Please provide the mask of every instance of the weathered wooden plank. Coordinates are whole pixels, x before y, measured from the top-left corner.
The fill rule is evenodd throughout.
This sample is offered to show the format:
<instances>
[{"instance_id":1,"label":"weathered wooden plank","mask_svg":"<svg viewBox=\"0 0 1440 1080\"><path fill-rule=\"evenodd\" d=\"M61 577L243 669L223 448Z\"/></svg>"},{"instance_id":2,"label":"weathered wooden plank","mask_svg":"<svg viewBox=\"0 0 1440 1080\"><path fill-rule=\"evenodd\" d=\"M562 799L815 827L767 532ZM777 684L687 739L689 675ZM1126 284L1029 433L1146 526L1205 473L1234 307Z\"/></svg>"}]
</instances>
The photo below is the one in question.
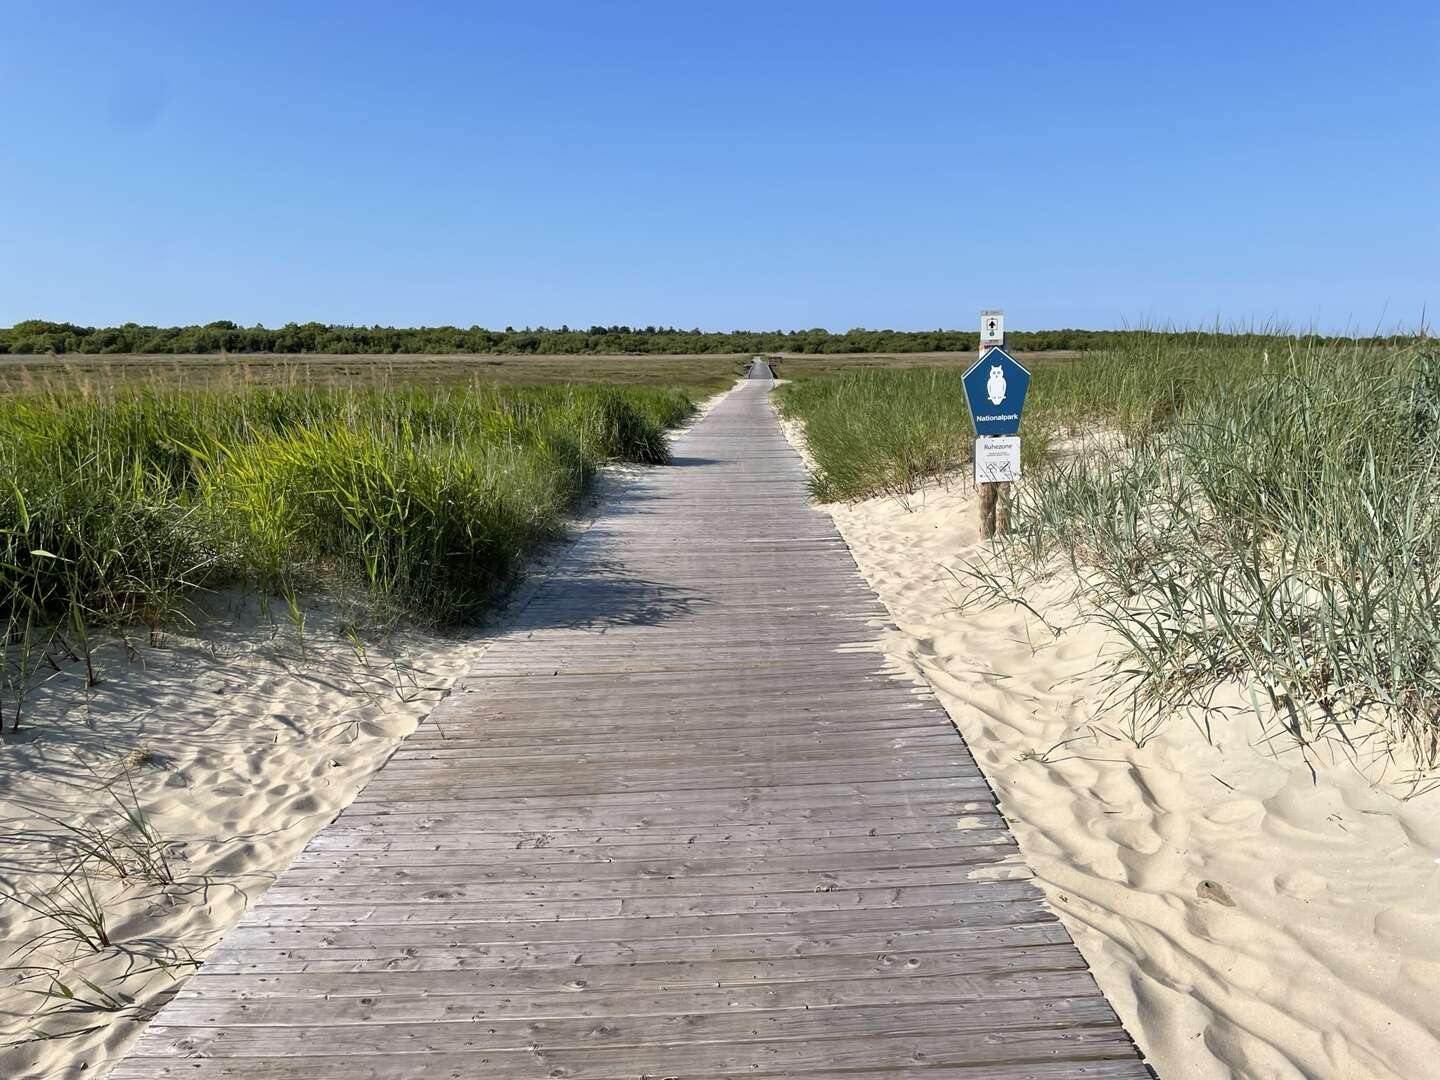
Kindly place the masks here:
<instances>
[{"instance_id":1,"label":"weathered wooden plank","mask_svg":"<svg viewBox=\"0 0 1440 1080\"><path fill-rule=\"evenodd\" d=\"M389 968L373 972L356 971L234 975L208 969L205 980L192 982L180 999L293 1000L371 998L373 1002L392 994L432 997L460 995L511 996L520 1001L536 995L584 996L588 994L683 993L716 990L733 991L749 987L794 986L824 994L832 983L855 984L873 981L893 990L906 981L957 976L986 979L1023 973L1045 981L1059 975L1089 975L1084 962L1059 926L1051 923L990 933L991 946L928 951L912 949L855 954L843 951L797 956L701 961L652 961L588 966L578 974L572 966L425 971Z\"/></svg>"},{"instance_id":2,"label":"weathered wooden plank","mask_svg":"<svg viewBox=\"0 0 1440 1080\"><path fill-rule=\"evenodd\" d=\"M776 811L776 804L757 799L697 800L673 800L662 804L658 814L654 800L593 807L497 806L461 801L429 807L418 801L395 804L361 802L352 805L333 826L364 828L372 820L415 820L416 827L468 819L481 831L507 827L532 832L547 828L667 828L776 826L891 820L905 810L913 810L915 818L997 812L989 787L956 797L920 795L908 802L901 796L847 797L836 801L816 800L817 804L785 805L783 814Z\"/></svg>"},{"instance_id":3,"label":"weathered wooden plank","mask_svg":"<svg viewBox=\"0 0 1440 1080\"><path fill-rule=\"evenodd\" d=\"M264 924L253 921L235 929L225 940L225 955L239 956L248 948L308 949L320 946L365 948L381 936L387 946L412 947L522 943L533 944L622 941L632 944L660 940L700 942L732 937L816 936L855 933L1025 925L1054 918L1039 895L996 902L979 902L906 908L884 907L825 910L764 911L719 915L652 917L648 915L544 920L473 920L451 917L434 922L409 921L385 923L346 921L335 923Z\"/></svg>"},{"instance_id":4,"label":"weathered wooden plank","mask_svg":"<svg viewBox=\"0 0 1440 1080\"><path fill-rule=\"evenodd\" d=\"M596 746L594 734L541 737L526 741L503 737L487 739L480 733L411 741L401 747L391 759L391 765L419 760L447 760L461 758L484 761L497 765L544 763L582 757L593 762L626 761L639 757L657 758L686 751L751 758L811 759L814 754L868 756L885 751L932 750L949 751L953 736L937 725L883 729L878 732L778 734L758 727L753 734L739 739L728 729L724 736L709 731L696 736L681 735L640 737L615 736Z\"/></svg>"},{"instance_id":5,"label":"weathered wooden plank","mask_svg":"<svg viewBox=\"0 0 1440 1080\"><path fill-rule=\"evenodd\" d=\"M426 740L472 739L489 735L504 743L530 738L572 737L587 730L598 746L611 739L702 738L724 734L736 736L791 736L809 734L871 735L902 727L924 726L934 730L954 732L951 723L922 708L888 707L874 717L845 717L822 714L812 709L792 709L758 712L753 704L739 710L701 713L661 710L644 721L629 714L596 710L553 712L527 723L485 716L453 716L423 727Z\"/></svg>"},{"instance_id":6,"label":"weathered wooden plank","mask_svg":"<svg viewBox=\"0 0 1440 1080\"><path fill-rule=\"evenodd\" d=\"M935 1002L935 1009L906 1004L830 1005L818 1002L784 1009L638 1014L623 1011L598 1020L592 1017L505 1017L489 1013L439 1022L429 1018L413 1022L373 1021L344 1028L347 1051L367 1056L461 1051L478 1047L520 1049L530 1045L583 1050L595 1045L617 1048L650 1045L686 1046L753 1039L790 1040L848 1030L883 1032L889 1036L978 1033L1101 1028L1116 1023L1105 1002L1092 994L1080 997L987 997ZM326 1056L334 1049L329 1040L312 1038L311 1030L289 1024L245 1025L218 1031L209 1026L179 1026L167 1019L153 1027L156 1039L184 1041L191 1052L202 1056L221 1043L228 1056Z\"/></svg>"},{"instance_id":7,"label":"weathered wooden plank","mask_svg":"<svg viewBox=\"0 0 1440 1080\"><path fill-rule=\"evenodd\" d=\"M604 755L663 753L682 749L782 755L789 751L856 749L868 753L887 746L898 749L951 742L954 735L932 717L903 715L888 721L848 727L809 723L796 716L787 726L737 719L721 728L709 723L686 730L668 725L628 732L623 724L610 724L610 730L591 728L597 722L589 716L581 725L571 719L551 730L503 728L480 717L426 730L425 737L409 739L397 749L396 759L462 753L494 759L535 754L560 754L568 751Z\"/></svg>"},{"instance_id":8,"label":"weathered wooden plank","mask_svg":"<svg viewBox=\"0 0 1440 1080\"><path fill-rule=\"evenodd\" d=\"M546 771L584 775L583 770L622 769L628 779L653 773L684 776L687 769L695 768L695 754L682 745L664 749L651 748L617 752L604 749L566 753L559 750L526 754L489 754L482 751L426 750L392 757L385 770L389 777L429 777L442 771L449 777L472 770L508 779L537 777L542 783ZM874 769L876 764L959 768L970 774L974 764L963 751L956 751L953 739L914 746L897 746L890 742L872 741L870 745L824 748L787 747L766 753L765 748L710 748L706 756L714 768L698 767L701 775L722 775L719 766L735 769L788 767L794 769L824 767L827 776L837 768Z\"/></svg>"},{"instance_id":9,"label":"weathered wooden plank","mask_svg":"<svg viewBox=\"0 0 1440 1080\"><path fill-rule=\"evenodd\" d=\"M928 704L917 699L897 701L890 699L870 701L845 699L846 712L839 712L820 703L768 703L752 698L733 704L717 702L710 708L688 708L670 698L641 714L634 703L624 708L617 705L564 701L525 722L512 716L466 715L462 705L436 720L431 732L483 732L500 736L542 737L548 735L570 735L589 729L599 741L613 734L631 732L653 738L658 733L674 734L717 735L723 732L772 731L778 734L797 734L812 730L857 733L905 725L938 725L945 719Z\"/></svg>"},{"instance_id":10,"label":"weathered wooden plank","mask_svg":"<svg viewBox=\"0 0 1440 1080\"><path fill-rule=\"evenodd\" d=\"M713 876L599 877L577 873L569 880L475 881L456 878L437 885L418 885L404 876L388 881L358 880L313 884L293 879L287 874L267 892L267 898L277 902L323 903L345 897L371 902L392 902L410 895L417 901L452 898L478 900L523 897L533 899L575 899L625 897L748 895L802 891L833 891L972 883L996 880L1028 880L1032 874L1021 860L1004 862L894 869L844 869L804 872L779 872Z\"/></svg>"},{"instance_id":11,"label":"weathered wooden plank","mask_svg":"<svg viewBox=\"0 0 1440 1080\"><path fill-rule=\"evenodd\" d=\"M561 698L570 695L610 696L622 689L628 697L644 701L661 698L679 689L688 695L680 702L691 708L701 708L713 701L740 701L802 699L807 703L844 703L857 694L864 698L925 701L939 709L931 690L908 683L898 673L867 653L862 664L846 654L836 654L827 679L823 668L769 671L747 680L743 667L716 669L707 673L704 696L696 696L694 674L682 668L664 671L558 674L557 670L507 679L495 677L465 678L455 684L458 695L477 695L497 709L514 703L526 707L537 695Z\"/></svg>"},{"instance_id":12,"label":"weathered wooden plank","mask_svg":"<svg viewBox=\"0 0 1440 1080\"><path fill-rule=\"evenodd\" d=\"M387 901L356 901L328 896L321 904L270 900L258 909L251 925L376 925L448 921L583 920L622 916L652 919L676 916L876 908L901 908L1039 898L1039 891L1028 879L880 889L800 891L785 893L675 897L593 898L581 900L476 900L441 897L424 899L394 898Z\"/></svg>"},{"instance_id":13,"label":"weathered wooden plank","mask_svg":"<svg viewBox=\"0 0 1440 1080\"><path fill-rule=\"evenodd\" d=\"M660 838L620 837L611 843L577 841L563 832L501 846L473 834L407 835L390 840L337 833L323 845L310 846L297 860L298 865L333 865L325 860L337 857L361 864L416 865L447 861L493 863L498 857L519 866L531 862L653 860L683 848L687 858L778 858L793 855L953 848L1011 842L1010 833L997 818L983 826L962 827L940 824L932 829L897 832L744 840L721 836L704 836L694 832L683 838L670 835Z\"/></svg>"},{"instance_id":14,"label":"weathered wooden plank","mask_svg":"<svg viewBox=\"0 0 1440 1080\"><path fill-rule=\"evenodd\" d=\"M932 692L897 671L878 643L892 619L864 581L830 520L806 503L804 469L778 430L759 383L734 395L676 442L677 468L649 471L618 496L434 712L334 824L319 834L170 1004L112 1076L299 1080L432 1078L847 1077L994 1080L1128 1080L1146 1075L1132 1045L1022 862L988 785Z\"/></svg>"},{"instance_id":15,"label":"weathered wooden plank","mask_svg":"<svg viewBox=\"0 0 1440 1080\"><path fill-rule=\"evenodd\" d=\"M521 722L490 714L467 715L456 709L442 721L427 722L408 738L402 747L422 749L469 745L494 747L502 752L506 747L545 745L627 745L634 742L690 740L694 743L729 740L750 742L771 738L793 740L859 739L900 737L907 733L953 736L953 724L929 710L904 705L855 720L827 716L810 710L783 713L738 710L720 717L652 717L650 723L639 723L632 715L588 710L581 719L572 713L555 713Z\"/></svg>"},{"instance_id":16,"label":"weathered wooden plank","mask_svg":"<svg viewBox=\"0 0 1440 1080\"><path fill-rule=\"evenodd\" d=\"M778 858L685 858L597 861L579 866L572 862L543 862L522 864L515 860L480 859L466 862L458 857L447 864L425 863L406 864L397 860L366 863L350 859L321 859L319 865L297 862L285 874L287 880L295 884L347 884L363 882L403 882L409 884L440 884L478 882L531 882L616 879L620 880L731 877L751 878L775 871L848 874L868 870L905 870L992 866L1017 852L1012 839L971 847L782 856Z\"/></svg>"},{"instance_id":17,"label":"weathered wooden plank","mask_svg":"<svg viewBox=\"0 0 1440 1080\"><path fill-rule=\"evenodd\" d=\"M262 1076L275 1080L313 1080L318 1075L364 1080L393 1080L398 1076L452 1076L478 1080L522 1080L561 1077L571 1080L613 1080L617 1077L662 1077L785 1076L822 1069L886 1068L912 1070L944 1065L971 1065L981 1077L993 1064L1047 1062L1062 1054L1075 1063L1129 1059L1133 1064L1129 1077L1146 1077L1127 1035L1118 1027L1023 1030L934 1031L897 1035L857 1031L775 1041L756 1040L730 1043L660 1044L616 1047L604 1045L602 1034L591 1045L550 1047L535 1044L482 1050L482 1030L477 1023L477 1050L444 1052L404 1051L371 1055L331 1046L329 1055L293 1056L220 1057L221 1049L211 1048L211 1057L193 1058L187 1045L170 1048L171 1057L157 1059L139 1053L110 1073L113 1080L135 1080L182 1076L202 1080ZM1070 1075L1084 1077L1078 1068Z\"/></svg>"},{"instance_id":18,"label":"weathered wooden plank","mask_svg":"<svg viewBox=\"0 0 1440 1080\"><path fill-rule=\"evenodd\" d=\"M610 799L590 812L572 803L549 805L543 800L464 797L435 800L408 799L403 810L387 810L382 806L347 811L347 827L363 828L366 821L382 820L392 825L413 818L417 828L473 815L477 831L515 830L530 833L559 829L668 828L682 832L697 826L712 827L777 826L849 822L883 821L905 807L887 794L823 796L818 806L807 806L802 799L746 798L729 790L717 798L708 797L687 803L672 793L641 793L646 798ZM987 788L961 787L948 792L925 793L923 817L995 813L993 793ZM876 818L859 816L873 810Z\"/></svg>"},{"instance_id":19,"label":"weathered wooden plank","mask_svg":"<svg viewBox=\"0 0 1440 1080\"><path fill-rule=\"evenodd\" d=\"M393 841L336 833L323 844L311 845L296 863L300 865L327 865L325 857L364 861L370 865L409 865L481 859L492 862L500 857L513 864L524 865L524 861L579 862L652 859L672 852L680 845L694 858L781 857L792 854L867 852L902 847L906 849L941 848L1008 842L1009 832L997 821L990 829L940 827L921 832L743 840L701 837L698 833L678 840L671 836L645 843L606 842L578 842L564 832L499 844L485 842L484 834L406 835Z\"/></svg>"},{"instance_id":20,"label":"weathered wooden plank","mask_svg":"<svg viewBox=\"0 0 1440 1080\"><path fill-rule=\"evenodd\" d=\"M822 784L904 781L912 777L937 780L980 780L977 767L957 754L922 756L914 764L903 757L856 764L851 759L835 763L792 762L785 760L704 765L633 765L628 763L513 767L491 767L482 762L449 763L443 762L402 769L377 781L377 793L393 799L405 797L406 791L441 796L452 791L463 794L483 784L486 791L496 795L519 794L538 786L562 794L582 794L628 792L701 791L734 786L801 787Z\"/></svg>"},{"instance_id":21,"label":"weathered wooden plank","mask_svg":"<svg viewBox=\"0 0 1440 1080\"><path fill-rule=\"evenodd\" d=\"M664 987L643 992L554 990L519 993L509 990L462 989L439 994L371 993L330 998L318 995L305 998L190 996L166 1009L166 1024L173 1027L259 1026L320 1027L370 1023L411 1023L482 1018L594 1018L808 1008L845 1005L926 1004L1093 997L1091 980L1084 970L1030 972L1008 971L984 975L970 973L929 976L907 974L886 978L748 984L723 987Z\"/></svg>"},{"instance_id":22,"label":"weathered wooden plank","mask_svg":"<svg viewBox=\"0 0 1440 1080\"><path fill-rule=\"evenodd\" d=\"M964 927L850 931L829 935L784 934L708 939L654 939L641 944L624 941L588 941L582 948L573 943L504 943L423 945L395 946L377 932L374 944L361 946L260 947L231 948L228 938L206 964L205 972L293 972L389 970L490 971L505 968L557 968L578 972L596 966L681 962L698 963L725 960L754 960L847 953L852 956L897 951L968 949L1005 942L1032 940L1026 932L1043 925L1058 926L1052 921Z\"/></svg>"},{"instance_id":23,"label":"weathered wooden plank","mask_svg":"<svg viewBox=\"0 0 1440 1080\"><path fill-rule=\"evenodd\" d=\"M426 791L424 797L393 791L388 796L395 801L357 803L346 809L347 814L370 813L401 803L411 812L538 810L572 811L590 804L606 812L624 808L636 814L638 824L647 820L677 820L668 816L688 808L709 807L720 820L745 820L744 814L762 815L758 821L782 821L835 809L891 806L906 790L930 803L949 799L959 803L994 802L992 790L981 780L960 779L856 782L848 784L797 784L768 788L760 784L721 787L654 789L631 791L604 790L605 785L591 784L583 791L554 795L515 795L508 792L492 793L483 785Z\"/></svg>"},{"instance_id":24,"label":"weathered wooden plank","mask_svg":"<svg viewBox=\"0 0 1440 1080\"><path fill-rule=\"evenodd\" d=\"M544 829L527 829L507 814L479 820L467 813L426 815L405 813L342 817L311 841L312 851L353 843L407 842L415 846L435 843L434 836L447 836L446 842L478 847L518 849L540 843L549 844L558 836L574 846L653 843L689 844L694 839L708 842L837 838L851 836L899 836L971 828L1005 828L998 811L990 807L963 812L952 804L929 804L912 815L878 812L873 816L856 817L853 811L843 816L763 823L727 822L676 823L640 825L622 817L611 825L590 821L586 824L541 819Z\"/></svg>"}]
</instances>

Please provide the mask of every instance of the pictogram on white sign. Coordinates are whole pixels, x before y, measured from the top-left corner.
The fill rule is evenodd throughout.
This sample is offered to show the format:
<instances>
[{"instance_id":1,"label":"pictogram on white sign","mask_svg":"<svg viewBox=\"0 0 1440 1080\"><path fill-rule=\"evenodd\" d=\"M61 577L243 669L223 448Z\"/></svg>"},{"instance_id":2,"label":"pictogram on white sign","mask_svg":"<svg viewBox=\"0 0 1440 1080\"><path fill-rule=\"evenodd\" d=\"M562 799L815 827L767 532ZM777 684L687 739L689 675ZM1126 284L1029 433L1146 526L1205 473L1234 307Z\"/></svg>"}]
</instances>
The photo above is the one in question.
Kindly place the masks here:
<instances>
[{"instance_id":1,"label":"pictogram on white sign","mask_svg":"<svg viewBox=\"0 0 1440 1080\"><path fill-rule=\"evenodd\" d=\"M1018 480L1020 476L1020 438L1016 436L977 438L975 445L975 484L1007 482Z\"/></svg>"},{"instance_id":2,"label":"pictogram on white sign","mask_svg":"<svg viewBox=\"0 0 1440 1080\"><path fill-rule=\"evenodd\" d=\"M1002 345L1004 340L1004 311L998 310L985 310L981 312L980 325L980 344L982 351L989 347Z\"/></svg>"}]
</instances>

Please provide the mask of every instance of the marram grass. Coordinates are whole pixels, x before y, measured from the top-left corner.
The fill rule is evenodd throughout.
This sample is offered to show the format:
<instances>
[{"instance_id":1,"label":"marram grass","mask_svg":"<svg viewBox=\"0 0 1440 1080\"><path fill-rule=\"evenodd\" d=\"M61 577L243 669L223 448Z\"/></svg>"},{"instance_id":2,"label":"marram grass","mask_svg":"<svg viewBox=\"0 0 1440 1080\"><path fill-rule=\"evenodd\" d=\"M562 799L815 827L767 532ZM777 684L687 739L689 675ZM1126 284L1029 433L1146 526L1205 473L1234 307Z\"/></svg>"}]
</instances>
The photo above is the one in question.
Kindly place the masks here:
<instances>
[{"instance_id":1,"label":"marram grass","mask_svg":"<svg viewBox=\"0 0 1440 1080\"><path fill-rule=\"evenodd\" d=\"M220 392L133 391L26 395L0 399L0 655L5 685L18 688L49 650L87 655L86 634L106 623L166 624L196 588L247 582L285 595L322 582L345 581L362 588L378 609L443 625L467 620L497 596L535 545L554 535L599 464L613 460L658 464L666 459L665 431L691 412L691 401L677 390L555 385L542 388L243 388Z\"/></svg>"},{"instance_id":2,"label":"marram grass","mask_svg":"<svg viewBox=\"0 0 1440 1080\"><path fill-rule=\"evenodd\" d=\"M1329 738L1370 762L1403 748L1402 760L1440 767L1440 351L1424 336L1409 342L1329 344L1280 337L1189 341L1141 335L1122 348L1035 369L1023 435L1045 452L1075 439L1080 452L1027 454L1027 478L1016 487L1011 534L960 571L975 587L974 598L1028 603L1036 584L1065 572L1089 616L1107 625L1126 648L1116 656L1113 700L1142 738L1178 709L1210 718L1219 689L1234 687L1301 744ZM851 499L909 491L928 478L967 467L971 434L957 367L953 372L879 372L782 388L782 408L805 422L820 497Z\"/></svg>"}]
</instances>

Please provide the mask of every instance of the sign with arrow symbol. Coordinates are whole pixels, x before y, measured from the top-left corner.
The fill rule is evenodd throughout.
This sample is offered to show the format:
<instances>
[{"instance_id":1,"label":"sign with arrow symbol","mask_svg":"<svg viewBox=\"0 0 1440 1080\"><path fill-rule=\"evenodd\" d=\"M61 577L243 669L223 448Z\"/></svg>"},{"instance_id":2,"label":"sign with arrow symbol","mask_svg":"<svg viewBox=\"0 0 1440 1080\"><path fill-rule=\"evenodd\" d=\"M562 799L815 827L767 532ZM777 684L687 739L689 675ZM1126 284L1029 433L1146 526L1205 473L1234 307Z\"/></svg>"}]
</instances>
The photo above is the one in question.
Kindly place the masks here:
<instances>
[{"instance_id":1,"label":"sign with arrow symbol","mask_svg":"<svg viewBox=\"0 0 1440 1080\"><path fill-rule=\"evenodd\" d=\"M1004 310L986 310L981 312L981 319L980 344L982 351L990 347L1004 345Z\"/></svg>"}]
</instances>

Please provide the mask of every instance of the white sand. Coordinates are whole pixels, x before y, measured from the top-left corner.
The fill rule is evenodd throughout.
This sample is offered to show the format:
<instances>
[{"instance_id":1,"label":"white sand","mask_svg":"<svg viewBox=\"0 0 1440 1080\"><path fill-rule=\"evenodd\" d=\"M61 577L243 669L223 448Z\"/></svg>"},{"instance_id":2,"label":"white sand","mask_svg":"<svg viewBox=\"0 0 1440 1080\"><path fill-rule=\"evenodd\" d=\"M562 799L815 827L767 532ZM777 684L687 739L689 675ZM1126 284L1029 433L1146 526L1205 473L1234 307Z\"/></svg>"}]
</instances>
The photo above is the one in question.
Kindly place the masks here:
<instances>
[{"instance_id":1,"label":"white sand","mask_svg":"<svg viewBox=\"0 0 1440 1080\"><path fill-rule=\"evenodd\" d=\"M5 837L0 890L28 899L53 888L56 845L65 830L40 815L72 824L122 825L106 787L143 809L157 833L174 846L175 885L119 878L97 870L92 879L116 946L97 955L59 940L26 956L26 943L58 925L6 899L0 906L0 1045L0 1077L97 1076L139 1032L138 1018L148 1014L236 920L319 828L329 822L437 701L479 646L408 632L371 647L362 657L345 637L342 614L332 606L309 607L304 645L282 608L265 617L255 599L232 595L195 633L168 638L160 648L140 643L133 654L114 641L97 650L100 683L87 691L78 662L42 684L28 704L21 737L0 745L0 831ZM36 1012L62 1002L31 994L52 985L44 969L52 969L79 998L98 998L80 977L135 1002L118 1013L89 1009L37 1019ZM96 1025L97 1031L49 1041L14 1044L38 1033L75 1031Z\"/></svg>"},{"instance_id":2,"label":"white sand","mask_svg":"<svg viewBox=\"0 0 1440 1080\"><path fill-rule=\"evenodd\" d=\"M1259 741L1258 724L1239 720L1219 731L1213 747L1193 724L1176 719L1141 750L1122 735L1124 717L1098 713L1104 630L1074 625L1056 638L1017 608L960 614L954 609L962 588L948 572L980 546L974 488L958 483L928 487L904 506L891 498L829 508L865 574L897 619L890 654L933 684L993 785L1030 864L1127 1026L1163 1080L1190 1078L1416 1078L1440 1076L1440 794L1401 803L1343 765L1320 769L1316 780L1295 750Z\"/></svg>"}]
</instances>

